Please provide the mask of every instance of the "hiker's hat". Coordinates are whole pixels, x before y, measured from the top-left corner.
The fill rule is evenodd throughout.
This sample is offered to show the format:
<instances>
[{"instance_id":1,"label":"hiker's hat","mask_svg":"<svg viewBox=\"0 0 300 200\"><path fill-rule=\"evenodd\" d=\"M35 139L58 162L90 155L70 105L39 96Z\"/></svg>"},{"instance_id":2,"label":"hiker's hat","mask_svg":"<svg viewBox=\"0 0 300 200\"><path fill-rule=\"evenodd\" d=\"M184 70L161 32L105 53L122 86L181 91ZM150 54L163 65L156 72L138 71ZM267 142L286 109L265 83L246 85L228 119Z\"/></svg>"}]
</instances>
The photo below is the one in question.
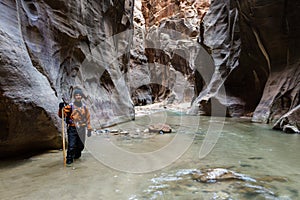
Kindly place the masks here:
<instances>
[{"instance_id":1,"label":"hiker's hat","mask_svg":"<svg viewBox=\"0 0 300 200\"><path fill-rule=\"evenodd\" d=\"M81 89L75 89L73 94L74 98L76 94L80 94L83 98L84 96L84 95Z\"/></svg>"}]
</instances>

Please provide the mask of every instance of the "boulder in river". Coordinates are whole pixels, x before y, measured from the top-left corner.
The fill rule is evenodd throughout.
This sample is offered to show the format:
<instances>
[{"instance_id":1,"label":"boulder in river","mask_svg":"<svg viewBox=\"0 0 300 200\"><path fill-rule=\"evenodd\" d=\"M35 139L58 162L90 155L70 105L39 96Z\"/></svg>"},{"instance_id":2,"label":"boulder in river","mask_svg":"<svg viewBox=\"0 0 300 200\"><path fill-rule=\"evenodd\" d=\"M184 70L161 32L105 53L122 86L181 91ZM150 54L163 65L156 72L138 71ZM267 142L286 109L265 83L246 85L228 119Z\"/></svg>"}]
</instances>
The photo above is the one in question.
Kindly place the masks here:
<instances>
[{"instance_id":1,"label":"boulder in river","mask_svg":"<svg viewBox=\"0 0 300 200\"><path fill-rule=\"evenodd\" d=\"M171 133L172 131L171 127L169 125L160 123L158 124L154 124L149 126L149 132L165 133Z\"/></svg>"}]
</instances>

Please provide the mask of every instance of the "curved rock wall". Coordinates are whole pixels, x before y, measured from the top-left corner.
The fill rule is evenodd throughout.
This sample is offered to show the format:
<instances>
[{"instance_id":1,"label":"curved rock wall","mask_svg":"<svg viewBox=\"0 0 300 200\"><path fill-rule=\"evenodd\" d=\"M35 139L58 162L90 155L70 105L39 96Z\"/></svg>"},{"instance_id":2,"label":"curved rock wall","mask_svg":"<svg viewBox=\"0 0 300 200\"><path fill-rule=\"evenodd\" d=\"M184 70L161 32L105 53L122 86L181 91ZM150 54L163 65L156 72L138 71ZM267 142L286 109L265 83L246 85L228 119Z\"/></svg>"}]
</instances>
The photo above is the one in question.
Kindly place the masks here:
<instances>
[{"instance_id":1,"label":"curved rock wall","mask_svg":"<svg viewBox=\"0 0 300 200\"><path fill-rule=\"evenodd\" d=\"M190 113L200 113L211 114L208 106L213 98L227 107L227 116L252 116L253 121L258 122L273 123L286 113L290 111L300 103L299 96L300 72L299 63L300 57L298 53L300 33L299 18L300 13L298 11L299 5L299 1L269 1L265 0L253 1L238 1L225 0L221 1L212 1L209 11L204 18L203 37L203 44L207 50L211 52L216 68L212 79L209 84L199 95L194 103ZM226 91L226 95L218 89L224 87Z\"/></svg>"},{"instance_id":2,"label":"curved rock wall","mask_svg":"<svg viewBox=\"0 0 300 200\"><path fill-rule=\"evenodd\" d=\"M258 122L268 122L273 123L283 115L297 106L300 102L299 97L300 81L300 70L299 66L300 58L298 51L300 44L300 34L299 21L300 13L298 12L300 4L298 1L260 1L250 4L246 4L241 1L240 6L243 13L242 17L245 28L244 30L245 36L251 35L256 37L252 45L249 40L244 42L245 46L245 51L249 48L256 48L260 49L244 60L244 64L251 65L251 60L260 54L261 56L255 59L263 64L253 67L257 71L261 72L257 73L261 80L266 80L264 87L263 94L258 105L255 110L253 117L253 121ZM251 28L252 31L247 31Z\"/></svg>"},{"instance_id":3,"label":"curved rock wall","mask_svg":"<svg viewBox=\"0 0 300 200\"><path fill-rule=\"evenodd\" d=\"M55 1L47 0L38 1L28 0L2 0L0 4L1 11L0 16L0 108L1 118L0 147L1 157L10 154L30 150L53 148L61 147L61 138L59 134L60 122L57 116L58 103L64 98L71 102L71 95L74 88L78 87L82 88L86 96L85 101L91 110L93 128L98 128L134 118L134 111L124 74L128 71L129 57L129 49L132 38L131 32L123 32L132 26L133 0L115 1L59 0Z\"/></svg>"}]
</instances>

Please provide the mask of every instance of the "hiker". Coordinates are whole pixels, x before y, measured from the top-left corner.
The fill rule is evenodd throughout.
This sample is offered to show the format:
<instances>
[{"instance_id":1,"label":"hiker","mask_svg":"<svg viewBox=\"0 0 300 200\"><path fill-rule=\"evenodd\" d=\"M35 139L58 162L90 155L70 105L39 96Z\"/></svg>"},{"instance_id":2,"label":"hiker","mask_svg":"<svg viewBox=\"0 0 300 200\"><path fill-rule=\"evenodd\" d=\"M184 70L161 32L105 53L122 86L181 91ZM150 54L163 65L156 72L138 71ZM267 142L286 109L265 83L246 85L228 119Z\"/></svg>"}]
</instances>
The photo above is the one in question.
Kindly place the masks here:
<instances>
[{"instance_id":1,"label":"hiker","mask_svg":"<svg viewBox=\"0 0 300 200\"><path fill-rule=\"evenodd\" d=\"M67 104L63 102L59 103L59 111L58 113L59 117L62 117L62 110L63 110L67 125L68 143L66 162L69 165L73 163L73 159L77 159L81 157L81 152L83 151L85 142L85 134L87 128L87 136L90 137L92 129L90 122L90 115L89 111L86 107L82 102L82 98L84 97L83 93L81 89L75 89L73 96L75 100L71 103L66 105Z\"/></svg>"}]
</instances>

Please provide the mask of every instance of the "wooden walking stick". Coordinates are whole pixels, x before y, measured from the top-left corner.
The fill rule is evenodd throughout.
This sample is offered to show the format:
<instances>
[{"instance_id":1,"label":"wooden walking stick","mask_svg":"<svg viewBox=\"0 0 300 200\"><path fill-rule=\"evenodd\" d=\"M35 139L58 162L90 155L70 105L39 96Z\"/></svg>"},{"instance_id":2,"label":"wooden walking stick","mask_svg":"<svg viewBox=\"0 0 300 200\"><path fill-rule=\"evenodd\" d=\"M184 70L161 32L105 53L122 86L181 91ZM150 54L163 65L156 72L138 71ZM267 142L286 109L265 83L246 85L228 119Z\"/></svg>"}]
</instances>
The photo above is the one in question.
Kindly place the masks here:
<instances>
[{"instance_id":1,"label":"wooden walking stick","mask_svg":"<svg viewBox=\"0 0 300 200\"><path fill-rule=\"evenodd\" d=\"M64 108L62 108L62 142L63 148L62 146L63 150L63 157L64 167L66 167L66 157L65 142L65 138L64 123Z\"/></svg>"}]
</instances>

